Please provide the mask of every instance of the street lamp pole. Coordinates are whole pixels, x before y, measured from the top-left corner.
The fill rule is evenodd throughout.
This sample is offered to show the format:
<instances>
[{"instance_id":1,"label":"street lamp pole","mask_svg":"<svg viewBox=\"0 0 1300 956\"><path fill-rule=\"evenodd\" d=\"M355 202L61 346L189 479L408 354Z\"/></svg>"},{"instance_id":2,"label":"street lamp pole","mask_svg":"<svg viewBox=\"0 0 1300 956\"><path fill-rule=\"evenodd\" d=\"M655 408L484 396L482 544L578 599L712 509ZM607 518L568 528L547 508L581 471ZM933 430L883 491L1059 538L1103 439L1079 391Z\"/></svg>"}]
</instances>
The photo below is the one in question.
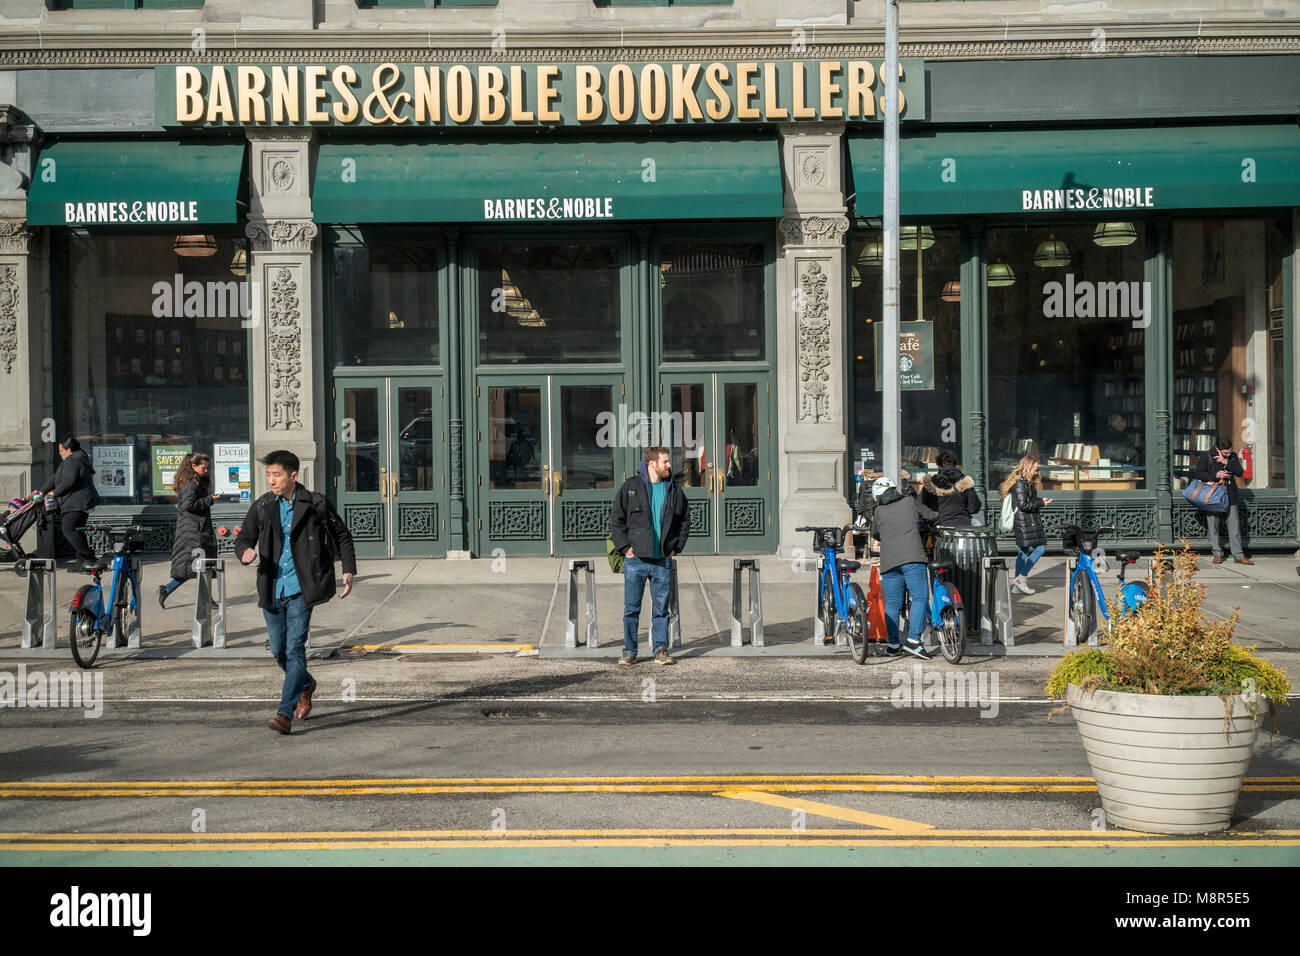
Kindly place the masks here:
<instances>
[{"instance_id":1,"label":"street lamp pole","mask_svg":"<svg viewBox=\"0 0 1300 956\"><path fill-rule=\"evenodd\" d=\"M883 473L898 481L901 471L901 395L899 377L899 296L900 282L899 239L899 0L886 0L884 85L885 91L883 186L883 245L882 442Z\"/></svg>"}]
</instances>

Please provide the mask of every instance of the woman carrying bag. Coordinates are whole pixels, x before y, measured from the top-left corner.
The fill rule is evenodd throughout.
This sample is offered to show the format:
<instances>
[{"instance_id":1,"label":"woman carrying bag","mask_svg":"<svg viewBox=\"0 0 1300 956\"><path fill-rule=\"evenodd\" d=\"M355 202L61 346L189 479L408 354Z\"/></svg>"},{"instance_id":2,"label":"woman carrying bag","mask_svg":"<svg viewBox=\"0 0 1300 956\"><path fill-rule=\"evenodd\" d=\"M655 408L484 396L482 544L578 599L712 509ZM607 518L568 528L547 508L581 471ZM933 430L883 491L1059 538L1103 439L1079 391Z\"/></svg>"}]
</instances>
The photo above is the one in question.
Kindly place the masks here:
<instances>
[{"instance_id":1,"label":"woman carrying bag","mask_svg":"<svg viewBox=\"0 0 1300 956\"><path fill-rule=\"evenodd\" d=\"M1000 493L1004 498L1010 493L1015 506L1014 527L1018 551L1013 586L1023 594L1035 593L1027 584L1027 578L1034 565L1042 556L1045 550L1046 539L1041 520L1040 513L1042 507L1051 503L1053 498L1038 498L1037 492L1041 485L1038 458L1026 455L1000 485Z\"/></svg>"},{"instance_id":2,"label":"woman carrying bag","mask_svg":"<svg viewBox=\"0 0 1300 956\"><path fill-rule=\"evenodd\" d=\"M178 496L178 515L172 548L171 580L158 588L159 607L165 607L165 599L186 580L198 576L193 562L200 551L206 558L215 558L217 551L215 535L211 518L211 507L217 496L211 494L210 477L211 457L200 452L185 455L177 472L173 486Z\"/></svg>"}]
</instances>

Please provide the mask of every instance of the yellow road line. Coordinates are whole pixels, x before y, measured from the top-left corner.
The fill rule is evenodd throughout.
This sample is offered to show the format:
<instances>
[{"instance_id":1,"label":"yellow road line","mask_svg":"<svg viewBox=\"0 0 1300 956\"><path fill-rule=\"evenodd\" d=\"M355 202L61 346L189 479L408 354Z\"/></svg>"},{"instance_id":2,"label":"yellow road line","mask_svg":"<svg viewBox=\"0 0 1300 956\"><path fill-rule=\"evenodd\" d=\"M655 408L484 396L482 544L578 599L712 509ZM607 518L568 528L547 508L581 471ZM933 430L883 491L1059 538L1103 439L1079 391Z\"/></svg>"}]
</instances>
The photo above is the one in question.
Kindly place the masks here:
<instances>
[{"instance_id":1,"label":"yellow road line","mask_svg":"<svg viewBox=\"0 0 1300 956\"><path fill-rule=\"evenodd\" d=\"M183 797L352 796L379 796L457 794L596 793L650 794L669 793L716 793L719 787L705 784L651 785L458 786L316 787L291 787L192 789L179 788L121 789L106 787L54 791L18 788L0 788L0 798L161 797ZM823 784L769 785L764 788L772 792L936 793L1045 793L1096 792L1096 785L1062 786L1001 785L956 785L952 786L852 784L827 785Z\"/></svg>"},{"instance_id":2,"label":"yellow road line","mask_svg":"<svg viewBox=\"0 0 1300 956\"><path fill-rule=\"evenodd\" d=\"M705 782L724 783L829 781L834 782L888 782L903 781L932 783L943 782L1093 782L1090 776L1034 776L863 774L770 774L763 775L571 776L538 777L392 778L348 778L172 781L10 781L7 785L62 787L109 784L117 786L208 786L330 784L345 785L409 784L535 784L568 783ZM1249 781L1260 780L1300 783L1300 777L1278 777L1274 778L1245 778Z\"/></svg>"},{"instance_id":3,"label":"yellow road line","mask_svg":"<svg viewBox=\"0 0 1300 956\"><path fill-rule=\"evenodd\" d=\"M838 820L858 823L898 833L917 833L934 829L933 825L833 805L816 801L783 797L777 794L756 790L730 789L717 793L722 797L765 805L788 810L798 810L806 813Z\"/></svg>"}]
</instances>

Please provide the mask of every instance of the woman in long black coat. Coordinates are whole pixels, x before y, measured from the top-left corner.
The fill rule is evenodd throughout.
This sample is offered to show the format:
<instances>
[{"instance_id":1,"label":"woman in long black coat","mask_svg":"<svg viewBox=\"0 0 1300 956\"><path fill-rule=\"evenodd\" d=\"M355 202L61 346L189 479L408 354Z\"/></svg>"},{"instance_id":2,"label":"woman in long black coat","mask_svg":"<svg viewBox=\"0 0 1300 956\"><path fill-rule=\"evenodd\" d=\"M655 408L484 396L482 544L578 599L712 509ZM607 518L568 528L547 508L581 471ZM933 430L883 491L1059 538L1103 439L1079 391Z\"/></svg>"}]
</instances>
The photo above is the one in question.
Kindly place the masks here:
<instances>
[{"instance_id":1,"label":"woman in long black coat","mask_svg":"<svg viewBox=\"0 0 1300 956\"><path fill-rule=\"evenodd\" d=\"M178 496L178 516L173 542L171 570L171 580L158 588L159 605L165 607L165 599L185 581L198 575L193 564L198 551L208 558L215 558L218 551L210 511L216 496L211 494L210 477L211 458L203 453L191 453L184 457L177 472L173 487Z\"/></svg>"},{"instance_id":2,"label":"woman in long black coat","mask_svg":"<svg viewBox=\"0 0 1300 956\"><path fill-rule=\"evenodd\" d=\"M1018 551L1013 587L1021 593L1031 594L1035 591L1028 587L1027 579L1032 568L1045 552L1046 539L1040 515L1042 507L1051 504L1052 498L1039 498L1037 492L1041 485L1039 461L1036 456L1025 456L999 487L1002 496L1012 495L1015 505L1014 527Z\"/></svg>"}]
</instances>

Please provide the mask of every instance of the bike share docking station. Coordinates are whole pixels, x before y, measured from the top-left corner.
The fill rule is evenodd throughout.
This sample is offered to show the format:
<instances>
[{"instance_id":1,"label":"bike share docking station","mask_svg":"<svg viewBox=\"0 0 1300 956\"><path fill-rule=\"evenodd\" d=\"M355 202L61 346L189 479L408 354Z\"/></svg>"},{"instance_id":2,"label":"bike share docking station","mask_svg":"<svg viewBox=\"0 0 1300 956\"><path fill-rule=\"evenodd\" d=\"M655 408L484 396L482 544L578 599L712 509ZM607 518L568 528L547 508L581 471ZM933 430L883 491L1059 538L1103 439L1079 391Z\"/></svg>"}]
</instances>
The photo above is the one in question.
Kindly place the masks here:
<instances>
[{"instance_id":1,"label":"bike share docking station","mask_svg":"<svg viewBox=\"0 0 1300 956\"><path fill-rule=\"evenodd\" d=\"M48 650L55 649L57 632L56 563L52 558L29 558L19 559L27 577L25 607L21 635L21 648L28 649L39 647Z\"/></svg>"},{"instance_id":2,"label":"bike share docking station","mask_svg":"<svg viewBox=\"0 0 1300 956\"><path fill-rule=\"evenodd\" d=\"M575 649L578 645L579 609L579 571L583 574L583 598L585 622L585 647L598 648L599 640L595 586L595 562L588 559L572 559L568 561L567 609L565 631L565 649ZM678 591L677 561L670 559L670 572L668 646L672 648L680 648L682 643Z\"/></svg>"},{"instance_id":3,"label":"bike share docking station","mask_svg":"<svg viewBox=\"0 0 1300 956\"><path fill-rule=\"evenodd\" d=\"M195 649L209 646L215 649L225 648L226 639L226 613L225 558L203 558L195 559L196 585L194 612L192 626L192 642Z\"/></svg>"},{"instance_id":4,"label":"bike share docking station","mask_svg":"<svg viewBox=\"0 0 1300 956\"><path fill-rule=\"evenodd\" d=\"M981 646L999 643L1008 648L1014 647L1014 616L1010 576L1006 557L987 556L982 559L982 574L980 580L979 632Z\"/></svg>"},{"instance_id":5,"label":"bike share docking station","mask_svg":"<svg viewBox=\"0 0 1300 956\"><path fill-rule=\"evenodd\" d=\"M1063 647L1072 649L1082 643L1090 647L1099 647L1101 630L1103 625L1098 614L1094 613L1090 619L1091 626L1086 634L1082 633L1071 615L1071 587L1078 562L1078 555L1069 555L1065 564L1065 611L1063 635ZM1091 589L1091 583L1084 578L1084 587Z\"/></svg>"},{"instance_id":6,"label":"bike share docking station","mask_svg":"<svg viewBox=\"0 0 1300 956\"><path fill-rule=\"evenodd\" d=\"M764 647L764 638L759 560L755 559L734 559L733 564L733 571L731 613L731 646L736 649L745 645L742 622L742 571L747 571L748 583L750 631L750 646L755 647Z\"/></svg>"},{"instance_id":7,"label":"bike share docking station","mask_svg":"<svg viewBox=\"0 0 1300 956\"><path fill-rule=\"evenodd\" d=\"M141 646L142 630L143 589L142 562L138 554L130 553L127 558L130 573L138 584L137 591L138 598L136 602L137 606L134 610L127 606L123 618L126 628L126 635L115 632L109 635L113 642L108 646L119 649L139 650Z\"/></svg>"}]
</instances>

